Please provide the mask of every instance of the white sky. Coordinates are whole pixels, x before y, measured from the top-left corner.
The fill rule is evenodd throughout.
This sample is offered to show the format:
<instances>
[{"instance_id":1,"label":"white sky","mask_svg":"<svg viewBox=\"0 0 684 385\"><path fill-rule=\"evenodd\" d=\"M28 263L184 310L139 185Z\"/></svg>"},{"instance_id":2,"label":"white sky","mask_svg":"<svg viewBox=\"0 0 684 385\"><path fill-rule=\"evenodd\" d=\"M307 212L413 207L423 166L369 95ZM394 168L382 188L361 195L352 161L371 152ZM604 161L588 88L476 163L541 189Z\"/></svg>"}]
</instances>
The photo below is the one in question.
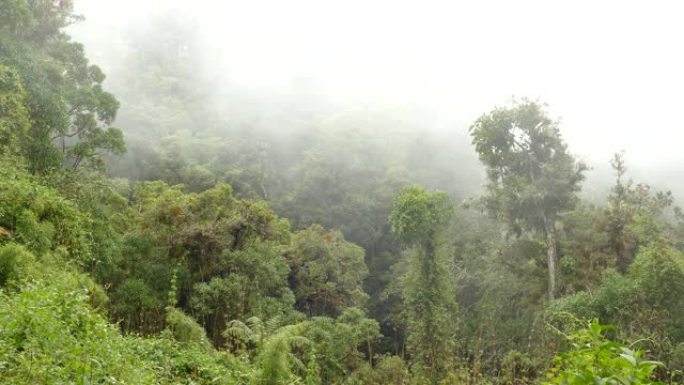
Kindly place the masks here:
<instances>
[{"instance_id":1,"label":"white sky","mask_svg":"<svg viewBox=\"0 0 684 385\"><path fill-rule=\"evenodd\" d=\"M199 24L212 33L211 43L229 65L231 81L248 86L277 88L289 84L293 78L310 78L333 98L393 105L412 105L437 111L447 121L459 122L458 130L467 130L467 124L482 113L511 99L512 95L547 101L553 115L562 117L562 131L573 152L593 163L606 163L613 153L625 148L629 161L650 167L681 160L680 148L684 143L684 129L681 116L684 111L684 6L676 1L467 1L306 1L258 0L226 1L76 0L77 11L89 20L77 27L78 33L110 31L100 37L106 45L108 33L169 6L194 14Z\"/></svg>"}]
</instances>

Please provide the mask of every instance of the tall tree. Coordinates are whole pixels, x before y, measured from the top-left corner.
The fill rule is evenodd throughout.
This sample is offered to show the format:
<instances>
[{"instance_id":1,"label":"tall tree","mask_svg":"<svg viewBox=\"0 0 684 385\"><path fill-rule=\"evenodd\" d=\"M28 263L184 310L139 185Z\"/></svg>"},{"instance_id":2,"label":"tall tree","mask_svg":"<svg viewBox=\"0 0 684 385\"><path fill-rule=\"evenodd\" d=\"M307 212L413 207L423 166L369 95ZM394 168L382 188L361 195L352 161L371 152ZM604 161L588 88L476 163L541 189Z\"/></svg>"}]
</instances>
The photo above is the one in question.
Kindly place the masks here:
<instances>
[{"instance_id":1,"label":"tall tree","mask_svg":"<svg viewBox=\"0 0 684 385\"><path fill-rule=\"evenodd\" d=\"M72 0L16 0L0 2L0 63L16 69L26 93L26 103L31 123L25 150L32 171L39 172L64 166L74 168L86 163L102 167L101 156L105 151L120 154L126 151L121 130L110 127L115 118L119 104L113 95L103 90L102 84L105 78L100 68L88 62L82 45L73 41L64 31L65 27L80 19L72 13Z\"/></svg>"},{"instance_id":2,"label":"tall tree","mask_svg":"<svg viewBox=\"0 0 684 385\"><path fill-rule=\"evenodd\" d=\"M17 73L8 67L0 65L0 153L11 152L16 152L19 146L19 142L25 140L29 123L28 114L24 104L25 98L25 93Z\"/></svg>"},{"instance_id":3,"label":"tall tree","mask_svg":"<svg viewBox=\"0 0 684 385\"><path fill-rule=\"evenodd\" d=\"M454 285L450 275L450 256L443 237L446 229L454 213L454 208L447 194L443 192L429 192L417 185L403 189L396 197L390 219L392 231L405 245L414 248L410 255L409 270L405 278L403 293L408 320L407 326L408 332L407 346L412 357L414 370L418 376L435 383L446 376L453 351L453 341L455 329L454 315L456 308Z\"/></svg>"},{"instance_id":4,"label":"tall tree","mask_svg":"<svg viewBox=\"0 0 684 385\"><path fill-rule=\"evenodd\" d=\"M586 166L568 153L567 147L560 134L558 122L548 117L543 105L530 101L514 102L509 108L497 108L477 119L470 129L473 144L486 168L488 180L487 191L484 201L487 211L495 217L505 222L513 233L518 236L525 232L541 236L546 245L548 274L548 299L554 300L556 288L558 251L556 223L560 218L560 214L571 209L577 200L576 193L580 190Z\"/></svg>"},{"instance_id":5,"label":"tall tree","mask_svg":"<svg viewBox=\"0 0 684 385\"><path fill-rule=\"evenodd\" d=\"M616 182L608 197L608 206L606 210L608 243L615 257L615 266L619 272L625 273L639 251L640 246L647 244L654 239L651 231L644 231L646 222L652 227L668 227L667 212L671 210L676 219L678 210L674 203L674 197L670 191L652 191L651 186L641 183L636 184L630 179L625 180L627 169L625 164L624 153L617 153L610 162L616 174Z\"/></svg>"}]
</instances>

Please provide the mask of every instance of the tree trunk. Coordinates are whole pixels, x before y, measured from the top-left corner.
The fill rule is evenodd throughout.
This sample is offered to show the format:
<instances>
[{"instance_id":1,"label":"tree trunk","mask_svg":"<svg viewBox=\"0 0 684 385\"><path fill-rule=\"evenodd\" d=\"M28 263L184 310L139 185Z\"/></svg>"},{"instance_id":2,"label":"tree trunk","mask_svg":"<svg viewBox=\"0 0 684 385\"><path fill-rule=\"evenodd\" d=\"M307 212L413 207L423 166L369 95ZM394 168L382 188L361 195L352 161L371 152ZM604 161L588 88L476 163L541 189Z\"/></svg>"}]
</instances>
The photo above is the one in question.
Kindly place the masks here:
<instances>
[{"instance_id":1,"label":"tree trunk","mask_svg":"<svg viewBox=\"0 0 684 385\"><path fill-rule=\"evenodd\" d=\"M557 275L556 272L557 258L556 235L554 223L548 224L547 222L546 227L547 262L548 270L548 295L549 301L553 301L555 297L556 285L556 279Z\"/></svg>"}]
</instances>

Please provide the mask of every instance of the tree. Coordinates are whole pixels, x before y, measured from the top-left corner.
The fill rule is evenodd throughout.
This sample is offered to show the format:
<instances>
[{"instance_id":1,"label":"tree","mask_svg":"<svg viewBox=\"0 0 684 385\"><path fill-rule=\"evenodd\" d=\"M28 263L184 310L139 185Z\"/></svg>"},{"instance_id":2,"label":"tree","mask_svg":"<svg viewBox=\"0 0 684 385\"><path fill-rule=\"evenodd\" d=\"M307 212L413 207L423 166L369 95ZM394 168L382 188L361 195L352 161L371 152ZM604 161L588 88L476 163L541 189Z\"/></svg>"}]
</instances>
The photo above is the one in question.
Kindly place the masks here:
<instances>
[{"instance_id":1,"label":"tree","mask_svg":"<svg viewBox=\"0 0 684 385\"><path fill-rule=\"evenodd\" d=\"M684 316L684 253L677 250L665 239L661 238L641 247L633 262L624 275L610 268L604 272L600 286L590 291L585 291L558 299L547 310L547 316L561 324L565 323L568 314L585 319L595 318L614 325L618 328L617 335L624 339L641 340L644 347L655 348L649 355L665 361L671 358L677 344L684 341L684 325L681 321Z\"/></svg>"},{"instance_id":2,"label":"tree","mask_svg":"<svg viewBox=\"0 0 684 385\"><path fill-rule=\"evenodd\" d=\"M135 184L121 253L106 270L101 270L101 279L112 288L114 308L124 330L149 333L162 330L164 323L164 307L174 267L178 269L177 307L195 318L204 326L211 341L218 345L223 343L222 331L228 321L256 316L270 318L290 311L295 299L288 286L289 265L285 253L290 241L289 222L277 217L264 202L252 202L234 199L230 185L218 185L201 193L183 193L180 186L170 187L160 182ZM144 327L135 321L145 314Z\"/></svg>"},{"instance_id":3,"label":"tree","mask_svg":"<svg viewBox=\"0 0 684 385\"><path fill-rule=\"evenodd\" d=\"M308 320L303 322L291 325L287 325L279 329L264 341L260 354L256 357L257 371L254 381L255 385L275 385L289 383L296 383L310 373L302 373L301 368L305 366L300 358L294 352L298 350L307 352L307 355L313 355L311 347L311 341L301 335L309 325ZM311 360L315 363L315 359Z\"/></svg>"},{"instance_id":4,"label":"tree","mask_svg":"<svg viewBox=\"0 0 684 385\"><path fill-rule=\"evenodd\" d=\"M16 152L19 148L20 141L25 140L29 124L28 113L25 106L25 92L18 75L15 71L8 67L0 65L0 153L5 152Z\"/></svg>"},{"instance_id":5,"label":"tree","mask_svg":"<svg viewBox=\"0 0 684 385\"><path fill-rule=\"evenodd\" d=\"M289 257L291 270L290 275L290 280L296 299L296 305L299 310L311 315L337 315L343 308L351 306L362 306L369 296L363 291L363 281L369 272L364 261L364 250L360 247L345 240L342 234L338 231L327 232L321 225L313 225L308 228L299 232L294 235Z\"/></svg>"},{"instance_id":6,"label":"tree","mask_svg":"<svg viewBox=\"0 0 684 385\"><path fill-rule=\"evenodd\" d=\"M321 384L334 384L345 383L345 377L368 364L373 353L370 349L375 341L380 336L378 323L374 320L365 317L365 313L357 308L347 308L335 319L327 317L313 317L308 320L308 327L302 335L314 343L316 354L316 365L318 369Z\"/></svg>"},{"instance_id":7,"label":"tree","mask_svg":"<svg viewBox=\"0 0 684 385\"><path fill-rule=\"evenodd\" d=\"M234 319L243 319L255 316L270 318L288 313L294 301L292 293L287 286L288 265L284 257L278 254L278 249L275 245L264 242L256 241L241 250L225 251L218 265L216 276L212 277L208 282L195 283L190 303L196 313L200 314L210 335L215 342L221 342L220 334L228 322Z\"/></svg>"},{"instance_id":8,"label":"tree","mask_svg":"<svg viewBox=\"0 0 684 385\"><path fill-rule=\"evenodd\" d=\"M657 238L661 231L669 226L665 210L672 209L676 220L679 209L674 205L674 197L670 191L652 191L649 185L641 183L636 184L630 179L624 180L627 170L623 152L614 155L611 163L616 175L616 182L608 197L609 206L605 209L608 222L606 231L609 239L609 244L615 256L617 270L621 273L625 273L633 261L641 246L647 244Z\"/></svg>"},{"instance_id":9,"label":"tree","mask_svg":"<svg viewBox=\"0 0 684 385\"><path fill-rule=\"evenodd\" d=\"M36 1L18 0L0 2L0 63L13 68L17 72L26 91L25 107L28 111L31 124L29 128L25 150L32 172L42 172L61 167L77 168L87 161L93 166L104 167L100 156L105 152L121 154L126 150L121 130L110 127L115 118L119 104L113 95L103 90L102 86L105 76L98 66L89 64L82 45L72 41L63 29L78 19L72 12L72 0L40 0Z\"/></svg>"},{"instance_id":10,"label":"tree","mask_svg":"<svg viewBox=\"0 0 684 385\"><path fill-rule=\"evenodd\" d=\"M542 105L524 100L506 108L497 108L477 119L470 129L473 144L486 168L488 180L487 194L483 200L487 211L495 217L505 222L513 233L518 236L525 232L541 235L546 245L548 276L548 299L554 300L556 289L558 250L556 224L563 212L572 209L587 167L570 155L559 131L558 122L549 119Z\"/></svg>"},{"instance_id":11,"label":"tree","mask_svg":"<svg viewBox=\"0 0 684 385\"><path fill-rule=\"evenodd\" d=\"M453 351L453 341L455 326L454 318L456 307L454 286L450 276L450 257L443 238L444 231L453 215L454 208L445 192L429 192L418 186L403 188L395 198L390 220L392 231L405 245L415 248L410 255L409 270L404 279L403 295L408 319L408 336L407 343L417 375L435 383L446 375L450 358Z\"/></svg>"}]
</instances>

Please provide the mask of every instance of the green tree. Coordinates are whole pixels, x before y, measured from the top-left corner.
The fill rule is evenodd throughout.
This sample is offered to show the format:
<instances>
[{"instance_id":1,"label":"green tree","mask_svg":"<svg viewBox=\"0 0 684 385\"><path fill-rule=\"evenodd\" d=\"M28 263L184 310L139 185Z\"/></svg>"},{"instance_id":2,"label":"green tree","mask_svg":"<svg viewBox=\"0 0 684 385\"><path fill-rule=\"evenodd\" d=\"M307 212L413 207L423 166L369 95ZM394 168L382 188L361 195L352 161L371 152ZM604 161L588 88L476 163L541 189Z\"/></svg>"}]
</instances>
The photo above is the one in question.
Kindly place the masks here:
<instances>
[{"instance_id":1,"label":"green tree","mask_svg":"<svg viewBox=\"0 0 684 385\"><path fill-rule=\"evenodd\" d=\"M408 272L404 279L403 296L408 322L407 328L408 334L407 345L417 375L434 383L445 377L454 351L454 343L456 308L454 284L450 275L451 259L444 237L446 228L454 212L454 208L447 194L443 192L429 192L421 187L414 186L402 189L395 199L390 219L392 231L406 246L413 247L410 257Z\"/></svg>"},{"instance_id":2,"label":"green tree","mask_svg":"<svg viewBox=\"0 0 684 385\"><path fill-rule=\"evenodd\" d=\"M296 383L306 377L305 365L300 357L296 353L297 350L306 352L309 355L313 354L311 341L301 335L308 326L308 320L297 324L285 326L279 329L265 340L261 351L257 357L256 361L258 370L252 384L259 385L276 385L290 383Z\"/></svg>"},{"instance_id":3,"label":"green tree","mask_svg":"<svg viewBox=\"0 0 684 385\"><path fill-rule=\"evenodd\" d=\"M619 335L624 339L642 340L644 345L653 348L651 355L665 361L671 359L678 344L684 341L684 327L681 320L684 316L684 254L673 248L664 238L641 247L625 275L611 269L606 270L599 286L590 292L585 291L559 299L547 309L547 313L553 321L563 324L568 313L581 318L598 318L617 326Z\"/></svg>"},{"instance_id":4,"label":"green tree","mask_svg":"<svg viewBox=\"0 0 684 385\"><path fill-rule=\"evenodd\" d=\"M631 179L625 180L627 169L625 164L624 153L617 153L610 162L616 174L616 181L608 197L608 206L605 214L608 220L606 232L609 238L609 244L615 257L615 266L619 272L625 273L633 261L641 246L649 243L666 234L664 230L671 226L671 219L667 215L669 208L673 211L676 220L678 209L674 204L674 198L671 192L652 191L651 186L641 183L635 184Z\"/></svg>"},{"instance_id":5,"label":"green tree","mask_svg":"<svg viewBox=\"0 0 684 385\"><path fill-rule=\"evenodd\" d=\"M291 271L290 278L295 295L298 309L310 315L337 315L343 308L353 306L362 306L368 297L363 288L363 281L369 272L364 261L364 249L345 240L343 235L338 231L327 232L321 225L313 225L308 228L296 233L293 238L289 258Z\"/></svg>"},{"instance_id":6,"label":"green tree","mask_svg":"<svg viewBox=\"0 0 684 385\"><path fill-rule=\"evenodd\" d=\"M288 286L289 265L286 257L291 236L288 222L277 217L264 202L253 202L234 199L230 185L218 185L201 193L184 193L181 186L170 187L160 182L138 183L133 189L121 253L108 266L104 266L99 275L103 283L111 286L113 309L124 330L153 333L164 329L167 300L173 269L177 267L177 304L186 314L196 317L205 328L210 339L218 346L223 344L223 332L228 321L256 316L266 319L292 311L295 298Z\"/></svg>"},{"instance_id":7,"label":"green tree","mask_svg":"<svg viewBox=\"0 0 684 385\"><path fill-rule=\"evenodd\" d=\"M295 298L287 285L288 265L285 259L274 245L262 242L256 242L241 250L225 251L221 259L216 275L207 282L199 282L193 285L190 303L195 313L199 314L215 343L221 341L220 334L228 322L235 319L244 319L255 316L267 319L281 315L291 310Z\"/></svg>"},{"instance_id":8,"label":"green tree","mask_svg":"<svg viewBox=\"0 0 684 385\"><path fill-rule=\"evenodd\" d=\"M15 71L6 66L0 65L0 153L11 152L18 152L20 144L26 139L29 123L28 112L25 105L25 92L18 75Z\"/></svg>"},{"instance_id":9,"label":"green tree","mask_svg":"<svg viewBox=\"0 0 684 385\"><path fill-rule=\"evenodd\" d=\"M560 214L569 210L574 206L586 166L569 154L560 134L557 122L548 117L542 105L524 100L506 108L497 108L477 119L470 129L473 144L487 170L488 184L484 203L487 211L507 224L510 230L517 235L528 232L540 235L545 242L547 251L548 285L548 299L554 300L557 283L558 244L556 222L560 220Z\"/></svg>"},{"instance_id":10,"label":"green tree","mask_svg":"<svg viewBox=\"0 0 684 385\"><path fill-rule=\"evenodd\" d=\"M303 335L315 344L317 365L322 383L341 383L355 371L370 364L373 355L372 346L380 336L378 323L374 320L367 318L364 312L357 308L347 308L335 319L327 317L313 317L309 319L309 327L305 330Z\"/></svg>"},{"instance_id":11,"label":"green tree","mask_svg":"<svg viewBox=\"0 0 684 385\"><path fill-rule=\"evenodd\" d=\"M560 272L563 278L561 283L559 292L569 294L584 290L591 290L600 284L601 276L606 269L614 267L615 261L614 249L611 245L609 230L611 223L604 207L599 207L586 203L580 203L573 210L563 214L563 226L560 247L563 253L559 261Z\"/></svg>"},{"instance_id":12,"label":"green tree","mask_svg":"<svg viewBox=\"0 0 684 385\"><path fill-rule=\"evenodd\" d=\"M88 62L81 44L72 41L63 29L78 19L72 12L72 0L40 0L34 1L18 0L0 2L0 63L15 69L19 75L26 94L25 104L30 120L25 150L31 171L41 172L62 167L78 168L85 161L96 167L103 167L101 156L105 151L121 155L125 150L122 132L112 126L119 104L113 95L103 90L104 73L96 66Z\"/></svg>"}]
</instances>

